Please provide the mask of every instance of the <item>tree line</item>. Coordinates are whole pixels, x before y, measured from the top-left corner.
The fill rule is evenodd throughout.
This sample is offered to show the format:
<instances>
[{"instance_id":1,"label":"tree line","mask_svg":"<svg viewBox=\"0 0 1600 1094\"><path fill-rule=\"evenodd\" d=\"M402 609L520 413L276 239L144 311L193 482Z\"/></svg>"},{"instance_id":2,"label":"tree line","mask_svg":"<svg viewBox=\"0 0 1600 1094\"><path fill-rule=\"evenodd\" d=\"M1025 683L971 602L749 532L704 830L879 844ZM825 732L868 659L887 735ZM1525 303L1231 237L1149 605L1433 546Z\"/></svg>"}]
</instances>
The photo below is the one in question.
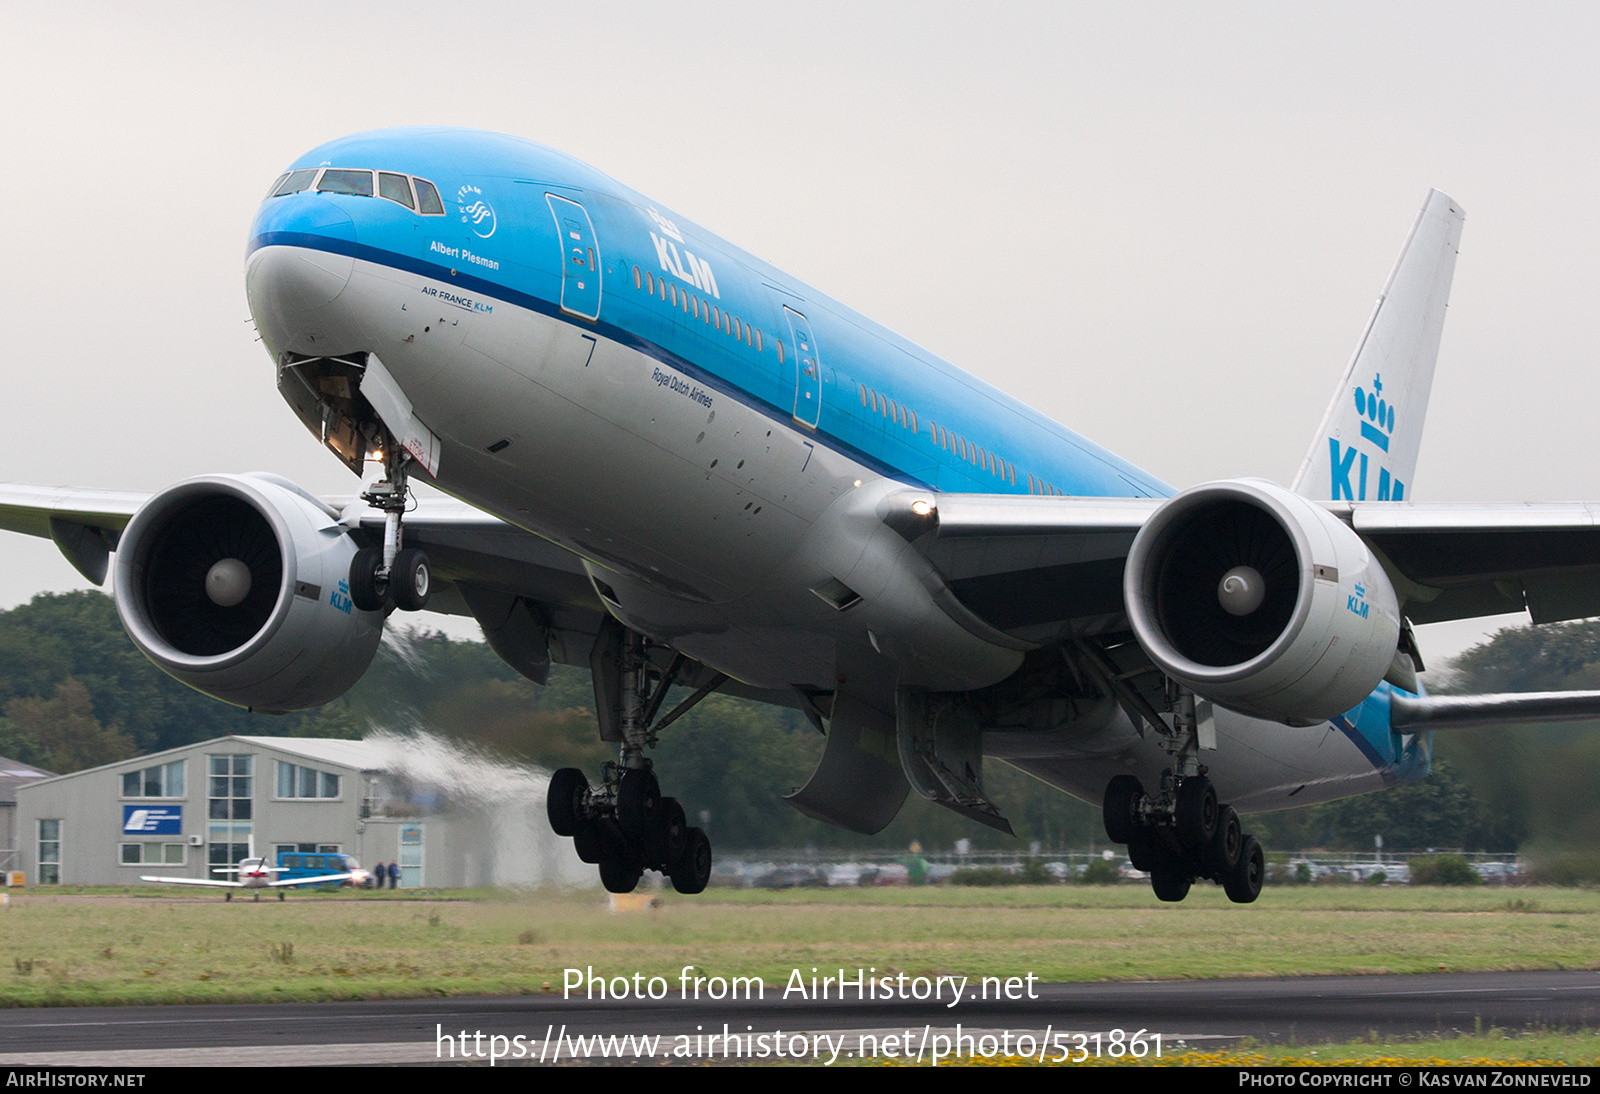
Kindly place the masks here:
<instances>
[{"instance_id":1,"label":"tree line","mask_svg":"<svg viewBox=\"0 0 1600 1094\"><path fill-rule=\"evenodd\" d=\"M388 635L373 666L347 695L318 709L287 715L254 714L197 693L157 670L125 637L111 599L95 591L42 596L0 615L0 755L64 773L230 734L359 738L371 728L436 732L510 758L548 768L577 766L594 776L613 752L595 732L588 670L554 665L548 685L538 686L516 675L482 643L409 630ZM962 837L979 849L1078 848L1106 844L1097 805L1080 802L996 761L986 766L988 788L1018 833L1014 840L913 797L887 831L865 838L803 817L780 800L810 775L824 741L798 712L713 695L663 733L655 756L665 792L679 798L722 848L892 848L918 842L929 851L947 850ZM1559 727L1508 727L1436 733L1433 776L1390 792L1252 817L1250 826L1269 848L1370 850L1381 835L1386 849L1540 850L1551 853L1600 847L1600 740L1591 724ZM1600 621L1510 630L1459 657L1449 673L1450 689L1461 692L1600 688Z\"/></svg>"}]
</instances>

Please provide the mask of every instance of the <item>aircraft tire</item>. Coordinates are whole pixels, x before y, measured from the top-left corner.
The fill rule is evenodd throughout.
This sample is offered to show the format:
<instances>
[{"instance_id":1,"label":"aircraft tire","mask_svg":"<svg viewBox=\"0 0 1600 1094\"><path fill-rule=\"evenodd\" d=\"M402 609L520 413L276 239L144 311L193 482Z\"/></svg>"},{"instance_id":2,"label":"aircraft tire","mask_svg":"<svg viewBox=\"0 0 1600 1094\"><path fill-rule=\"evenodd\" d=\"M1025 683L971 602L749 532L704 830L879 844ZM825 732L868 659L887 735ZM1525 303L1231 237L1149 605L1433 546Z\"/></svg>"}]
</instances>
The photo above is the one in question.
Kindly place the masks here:
<instances>
[{"instance_id":1,"label":"aircraft tire","mask_svg":"<svg viewBox=\"0 0 1600 1094\"><path fill-rule=\"evenodd\" d=\"M349 585L351 601L357 609L370 612L382 611L386 608L389 596L390 585L388 581L379 579L377 572L382 567L383 551L378 548L362 548L356 552L352 559L349 578Z\"/></svg>"},{"instance_id":2,"label":"aircraft tire","mask_svg":"<svg viewBox=\"0 0 1600 1094\"><path fill-rule=\"evenodd\" d=\"M684 851L668 873L674 888L680 894L691 895L702 893L709 883L712 869L712 858L710 842L703 830L697 827L687 829Z\"/></svg>"},{"instance_id":3,"label":"aircraft tire","mask_svg":"<svg viewBox=\"0 0 1600 1094\"><path fill-rule=\"evenodd\" d=\"M1118 775L1110 780L1103 801L1103 820L1107 836L1115 843L1131 843L1135 835L1142 827L1137 812L1137 808L1144 794L1142 783L1132 775Z\"/></svg>"},{"instance_id":4,"label":"aircraft tire","mask_svg":"<svg viewBox=\"0 0 1600 1094\"><path fill-rule=\"evenodd\" d=\"M1158 899L1164 902L1179 902L1185 899L1191 887L1191 880L1187 873L1171 864L1161 864L1151 872L1151 886Z\"/></svg>"},{"instance_id":5,"label":"aircraft tire","mask_svg":"<svg viewBox=\"0 0 1600 1094\"><path fill-rule=\"evenodd\" d=\"M588 782L581 770L574 768L561 768L552 774L547 790L547 815L552 829L558 836L572 837L577 835L583 819L579 811L579 804L590 788Z\"/></svg>"},{"instance_id":6,"label":"aircraft tire","mask_svg":"<svg viewBox=\"0 0 1600 1094\"><path fill-rule=\"evenodd\" d=\"M1214 786L1204 775L1185 779L1180 786L1176 802L1175 827L1179 840L1185 848L1199 849L1207 846L1216 829L1219 812L1219 803Z\"/></svg>"},{"instance_id":7,"label":"aircraft tire","mask_svg":"<svg viewBox=\"0 0 1600 1094\"><path fill-rule=\"evenodd\" d=\"M575 851L581 861L591 864L599 864L606 857L608 848L603 834L596 824L587 821L580 824L573 837Z\"/></svg>"},{"instance_id":8,"label":"aircraft tire","mask_svg":"<svg viewBox=\"0 0 1600 1094\"><path fill-rule=\"evenodd\" d=\"M1202 862L1205 874L1222 882L1237 864L1244 837L1237 812L1231 806L1223 805L1219 811L1217 825L1210 840L1202 850Z\"/></svg>"},{"instance_id":9,"label":"aircraft tire","mask_svg":"<svg viewBox=\"0 0 1600 1094\"><path fill-rule=\"evenodd\" d=\"M664 868L668 868L682 857L687 844L688 830L686 814L680 802L674 798L662 798L656 817L651 840L647 850L650 861L662 863Z\"/></svg>"},{"instance_id":10,"label":"aircraft tire","mask_svg":"<svg viewBox=\"0 0 1600 1094\"><path fill-rule=\"evenodd\" d=\"M1153 834L1143 829L1135 829L1127 843L1127 849L1130 862L1135 869L1149 873L1161 865L1163 856Z\"/></svg>"},{"instance_id":11,"label":"aircraft tire","mask_svg":"<svg viewBox=\"0 0 1600 1094\"><path fill-rule=\"evenodd\" d=\"M1259 896L1265 877L1264 853L1257 838L1248 834L1243 837L1238 860L1233 870L1225 876L1224 889L1230 900L1236 903L1252 903Z\"/></svg>"},{"instance_id":12,"label":"aircraft tire","mask_svg":"<svg viewBox=\"0 0 1600 1094\"><path fill-rule=\"evenodd\" d=\"M623 833L630 842L643 848L652 840L661 805L659 782L648 768L637 768L623 771L617 793L617 819Z\"/></svg>"},{"instance_id":13,"label":"aircraft tire","mask_svg":"<svg viewBox=\"0 0 1600 1094\"><path fill-rule=\"evenodd\" d=\"M419 549L409 548L398 551L391 571L388 586L392 590L396 606L405 611L421 611L427 606L431 587L431 573L426 553Z\"/></svg>"},{"instance_id":14,"label":"aircraft tire","mask_svg":"<svg viewBox=\"0 0 1600 1094\"><path fill-rule=\"evenodd\" d=\"M637 860L631 857L605 857L598 864L599 874L604 888L610 893L621 894L632 892L637 886L642 876L642 869Z\"/></svg>"}]
</instances>

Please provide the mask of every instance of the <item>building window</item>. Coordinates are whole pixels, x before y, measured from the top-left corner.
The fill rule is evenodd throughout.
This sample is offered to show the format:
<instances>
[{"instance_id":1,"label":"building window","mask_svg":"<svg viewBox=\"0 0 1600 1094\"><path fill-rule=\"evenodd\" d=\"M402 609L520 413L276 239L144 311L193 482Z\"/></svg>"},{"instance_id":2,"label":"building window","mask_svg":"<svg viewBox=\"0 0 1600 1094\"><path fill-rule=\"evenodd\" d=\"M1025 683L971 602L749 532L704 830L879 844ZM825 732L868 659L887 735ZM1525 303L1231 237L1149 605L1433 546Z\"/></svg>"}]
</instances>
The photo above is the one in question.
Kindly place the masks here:
<instances>
[{"instance_id":1,"label":"building window","mask_svg":"<svg viewBox=\"0 0 1600 1094\"><path fill-rule=\"evenodd\" d=\"M208 804L208 861L216 877L227 879L232 875L215 872L217 868L236 865L249 855L249 844L253 831L253 755L209 755Z\"/></svg>"},{"instance_id":2,"label":"building window","mask_svg":"<svg viewBox=\"0 0 1600 1094\"><path fill-rule=\"evenodd\" d=\"M122 777L122 798L182 798L186 796L185 781L185 761L179 760L167 764L124 773Z\"/></svg>"},{"instance_id":3,"label":"building window","mask_svg":"<svg viewBox=\"0 0 1600 1094\"><path fill-rule=\"evenodd\" d=\"M335 799L340 796L340 775L302 766L276 761L276 797L281 799L310 798Z\"/></svg>"},{"instance_id":4,"label":"building window","mask_svg":"<svg viewBox=\"0 0 1600 1094\"><path fill-rule=\"evenodd\" d=\"M38 883L42 885L60 884L61 846L61 835L62 823L61 819L39 819L38 824L38 838L37 845Z\"/></svg>"},{"instance_id":5,"label":"building window","mask_svg":"<svg viewBox=\"0 0 1600 1094\"><path fill-rule=\"evenodd\" d=\"M120 864L125 865L183 865L185 861L185 845L181 843L169 843L150 842L146 843L124 843L120 845Z\"/></svg>"}]
</instances>

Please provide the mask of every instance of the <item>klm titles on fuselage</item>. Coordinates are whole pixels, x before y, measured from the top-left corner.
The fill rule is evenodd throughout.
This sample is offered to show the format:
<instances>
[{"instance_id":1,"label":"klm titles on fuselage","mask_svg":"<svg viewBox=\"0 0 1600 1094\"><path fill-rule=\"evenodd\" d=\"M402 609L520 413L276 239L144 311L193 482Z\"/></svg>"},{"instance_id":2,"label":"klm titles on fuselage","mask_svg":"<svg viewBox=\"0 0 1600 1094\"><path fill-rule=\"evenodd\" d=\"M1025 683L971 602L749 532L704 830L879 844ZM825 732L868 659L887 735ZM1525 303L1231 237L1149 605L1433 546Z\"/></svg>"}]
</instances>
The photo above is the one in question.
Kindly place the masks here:
<instances>
[{"instance_id":1,"label":"klm titles on fuselage","mask_svg":"<svg viewBox=\"0 0 1600 1094\"><path fill-rule=\"evenodd\" d=\"M652 207L647 213L660 230L660 234L651 230L650 235L656 251L660 268L720 301L720 295L715 278L709 263L685 249L680 257L677 244L687 242L674 222L663 217Z\"/></svg>"},{"instance_id":2,"label":"klm titles on fuselage","mask_svg":"<svg viewBox=\"0 0 1600 1094\"><path fill-rule=\"evenodd\" d=\"M493 305L475 299L432 286L424 285L421 291L439 301L461 309L484 314L492 313Z\"/></svg>"}]
</instances>

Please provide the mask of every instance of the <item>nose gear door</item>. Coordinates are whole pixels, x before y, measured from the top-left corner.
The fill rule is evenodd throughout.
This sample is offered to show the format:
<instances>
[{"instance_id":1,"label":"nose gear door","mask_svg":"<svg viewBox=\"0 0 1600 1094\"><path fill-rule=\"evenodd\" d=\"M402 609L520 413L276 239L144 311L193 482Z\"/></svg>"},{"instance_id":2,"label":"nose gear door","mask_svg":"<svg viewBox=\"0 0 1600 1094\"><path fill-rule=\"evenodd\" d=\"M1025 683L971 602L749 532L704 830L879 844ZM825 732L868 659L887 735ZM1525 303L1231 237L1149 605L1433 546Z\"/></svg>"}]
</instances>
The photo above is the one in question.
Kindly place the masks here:
<instances>
[{"instance_id":1,"label":"nose gear door","mask_svg":"<svg viewBox=\"0 0 1600 1094\"><path fill-rule=\"evenodd\" d=\"M582 204L547 192L546 197L554 218L561 246L563 275L560 305L563 312L595 322L600 311L602 281L598 246L590 217Z\"/></svg>"}]
</instances>

